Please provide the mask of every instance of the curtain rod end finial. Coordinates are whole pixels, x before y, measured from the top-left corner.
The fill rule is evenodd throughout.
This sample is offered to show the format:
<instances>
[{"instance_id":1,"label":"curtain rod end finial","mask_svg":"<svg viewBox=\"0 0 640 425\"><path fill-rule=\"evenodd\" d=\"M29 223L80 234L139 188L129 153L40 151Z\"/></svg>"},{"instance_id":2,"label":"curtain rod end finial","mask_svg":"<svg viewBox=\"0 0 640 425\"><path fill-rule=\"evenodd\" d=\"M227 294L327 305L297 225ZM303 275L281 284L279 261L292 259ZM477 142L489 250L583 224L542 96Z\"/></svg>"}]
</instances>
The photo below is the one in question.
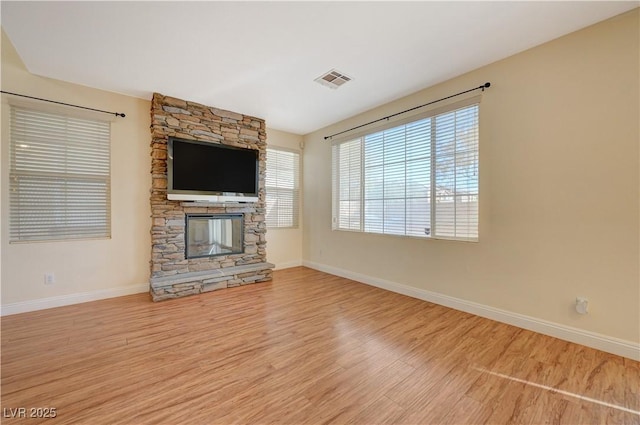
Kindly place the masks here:
<instances>
[{"instance_id":1,"label":"curtain rod end finial","mask_svg":"<svg viewBox=\"0 0 640 425\"><path fill-rule=\"evenodd\" d=\"M491 84L490 82L486 82L484 85L484 88L488 88L492 85Z\"/></svg>"}]
</instances>

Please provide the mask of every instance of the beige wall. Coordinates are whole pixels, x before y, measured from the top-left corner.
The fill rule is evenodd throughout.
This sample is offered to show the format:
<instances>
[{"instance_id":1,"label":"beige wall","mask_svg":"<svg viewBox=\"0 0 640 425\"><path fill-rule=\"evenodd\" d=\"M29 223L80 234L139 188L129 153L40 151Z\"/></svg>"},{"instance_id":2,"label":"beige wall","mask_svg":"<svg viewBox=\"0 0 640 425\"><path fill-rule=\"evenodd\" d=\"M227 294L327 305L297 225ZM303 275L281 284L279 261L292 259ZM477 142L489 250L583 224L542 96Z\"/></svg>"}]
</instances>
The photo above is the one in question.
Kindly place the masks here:
<instances>
[{"instance_id":1,"label":"beige wall","mask_svg":"<svg viewBox=\"0 0 640 425\"><path fill-rule=\"evenodd\" d=\"M267 232L267 260L272 263L279 269L301 265L302 261L302 238L303 218L301 215L298 229L289 229L269 228ZM299 152L302 158L301 143L304 137L297 135L267 128L267 143L268 147L279 147ZM303 192L301 181L300 195L302 203Z\"/></svg>"},{"instance_id":2,"label":"beige wall","mask_svg":"<svg viewBox=\"0 0 640 425\"><path fill-rule=\"evenodd\" d=\"M126 113L126 118L115 119L111 126L112 239L98 240L13 244L8 244L8 122L9 112L8 103L15 97L2 95L1 205L2 219L1 256L2 260L1 283L2 305L101 290L125 290L132 287L138 290L148 283L150 251L149 162L150 124L150 102L143 100L33 75L27 71L6 35L2 31L2 67L1 82L2 90L108 110ZM54 272L57 280L54 285L44 285L44 272Z\"/></svg>"},{"instance_id":3,"label":"beige wall","mask_svg":"<svg viewBox=\"0 0 640 425\"><path fill-rule=\"evenodd\" d=\"M639 29L638 9L469 73L305 136L304 165L304 260L334 268L399 283L504 310L634 342L640 341L639 162ZM322 137L486 82L493 85L483 96L480 113L480 239L478 243L414 239L331 230L331 145ZM580 316L573 309L576 295L590 299L590 315Z\"/></svg>"}]
</instances>

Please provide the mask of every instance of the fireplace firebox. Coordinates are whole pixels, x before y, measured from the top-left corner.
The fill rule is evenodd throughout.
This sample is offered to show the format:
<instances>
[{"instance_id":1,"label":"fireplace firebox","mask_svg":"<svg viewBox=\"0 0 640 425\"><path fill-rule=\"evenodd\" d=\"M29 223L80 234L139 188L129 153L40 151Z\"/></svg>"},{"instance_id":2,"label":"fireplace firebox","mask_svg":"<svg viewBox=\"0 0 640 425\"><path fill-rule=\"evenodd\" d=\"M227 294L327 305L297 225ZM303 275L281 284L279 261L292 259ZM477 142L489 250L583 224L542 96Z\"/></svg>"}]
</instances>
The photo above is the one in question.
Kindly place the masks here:
<instances>
[{"instance_id":1,"label":"fireplace firebox","mask_svg":"<svg viewBox=\"0 0 640 425\"><path fill-rule=\"evenodd\" d=\"M210 257L223 255L240 254L244 253L244 218L243 214L186 214L185 239L185 255L187 259L194 258Z\"/></svg>"}]
</instances>

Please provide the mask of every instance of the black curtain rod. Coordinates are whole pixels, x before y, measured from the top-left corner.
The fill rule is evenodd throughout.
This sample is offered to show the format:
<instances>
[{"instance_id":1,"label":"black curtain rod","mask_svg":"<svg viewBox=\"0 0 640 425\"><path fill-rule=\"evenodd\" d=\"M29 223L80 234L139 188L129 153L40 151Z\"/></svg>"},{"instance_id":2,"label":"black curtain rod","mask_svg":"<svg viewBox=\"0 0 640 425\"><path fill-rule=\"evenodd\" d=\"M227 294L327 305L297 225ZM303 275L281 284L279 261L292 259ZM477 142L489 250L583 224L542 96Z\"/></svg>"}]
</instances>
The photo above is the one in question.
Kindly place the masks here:
<instances>
[{"instance_id":1,"label":"black curtain rod","mask_svg":"<svg viewBox=\"0 0 640 425\"><path fill-rule=\"evenodd\" d=\"M113 115L124 118L125 114L123 113L113 112L96 109L77 105L66 103L45 99L16 93L5 91L0 91L2 93L21 97L33 99L41 101L53 103L82 109L94 111L108 114Z\"/></svg>"},{"instance_id":2,"label":"black curtain rod","mask_svg":"<svg viewBox=\"0 0 640 425\"><path fill-rule=\"evenodd\" d=\"M458 93L418 106L387 116L364 124L356 126L352 128L324 137L325 140L330 139L335 136L343 134L369 125L380 121L387 120L391 118L414 110L436 103L467 93L477 90L481 90L483 91L491 86L490 82L486 82L486 83L480 86L467 90Z\"/></svg>"}]
</instances>

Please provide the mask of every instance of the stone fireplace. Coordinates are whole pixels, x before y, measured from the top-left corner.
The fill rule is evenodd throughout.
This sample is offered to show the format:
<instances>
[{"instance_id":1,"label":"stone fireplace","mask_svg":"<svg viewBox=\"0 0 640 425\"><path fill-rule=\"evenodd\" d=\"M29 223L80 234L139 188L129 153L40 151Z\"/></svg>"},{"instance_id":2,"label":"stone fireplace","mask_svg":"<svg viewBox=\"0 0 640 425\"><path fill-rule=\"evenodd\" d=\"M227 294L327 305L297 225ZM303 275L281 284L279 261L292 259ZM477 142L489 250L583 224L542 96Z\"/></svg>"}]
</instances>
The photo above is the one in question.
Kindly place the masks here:
<instances>
[{"instance_id":1,"label":"stone fireplace","mask_svg":"<svg viewBox=\"0 0 640 425\"><path fill-rule=\"evenodd\" d=\"M154 93L152 101L151 118L151 163L152 185L150 198L152 217L152 248L150 290L153 300L157 301L269 280L274 266L266 261L265 182L266 132L264 120ZM167 199L167 141L170 136L259 150L259 202L243 203L218 203L173 201Z\"/></svg>"}]
</instances>

